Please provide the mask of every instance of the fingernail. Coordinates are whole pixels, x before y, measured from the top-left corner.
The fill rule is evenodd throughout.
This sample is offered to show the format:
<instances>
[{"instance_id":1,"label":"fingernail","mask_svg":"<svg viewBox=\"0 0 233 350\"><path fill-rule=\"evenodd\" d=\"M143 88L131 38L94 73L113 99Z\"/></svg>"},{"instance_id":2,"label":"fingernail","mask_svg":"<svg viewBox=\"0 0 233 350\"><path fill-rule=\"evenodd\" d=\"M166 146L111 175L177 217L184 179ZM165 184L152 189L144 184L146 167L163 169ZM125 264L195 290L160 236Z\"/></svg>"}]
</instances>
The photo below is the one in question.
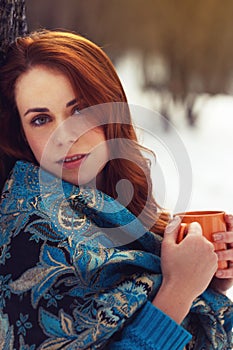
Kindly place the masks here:
<instances>
[{"instance_id":1,"label":"fingernail","mask_svg":"<svg viewBox=\"0 0 233 350\"><path fill-rule=\"evenodd\" d=\"M188 229L188 233L191 234L202 234L202 229L201 225L197 222L191 222L189 225Z\"/></svg>"},{"instance_id":2,"label":"fingernail","mask_svg":"<svg viewBox=\"0 0 233 350\"><path fill-rule=\"evenodd\" d=\"M179 223L180 225L181 220L179 216L175 216L171 222L170 223L173 227L178 225Z\"/></svg>"},{"instance_id":3,"label":"fingernail","mask_svg":"<svg viewBox=\"0 0 233 350\"><path fill-rule=\"evenodd\" d=\"M169 234L170 231L174 231L173 230L177 225L178 227L178 222L179 224L181 220L180 217L176 216L169 222L169 223L166 228L166 230Z\"/></svg>"},{"instance_id":4,"label":"fingernail","mask_svg":"<svg viewBox=\"0 0 233 350\"><path fill-rule=\"evenodd\" d=\"M213 240L216 241L221 241L223 239L223 235L221 234L213 234Z\"/></svg>"},{"instance_id":5,"label":"fingernail","mask_svg":"<svg viewBox=\"0 0 233 350\"><path fill-rule=\"evenodd\" d=\"M178 216L173 217L171 220L170 220L168 224L169 226L172 225L176 225L180 219Z\"/></svg>"},{"instance_id":6,"label":"fingernail","mask_svg":"<svg viewBox=\"0 0 233 350\"><path fill-rule=\"evenodd\" d=\"M182 221L180 220L182 219L178 216L175 216L172 221L177 223L178 222Z\"/></svg>"}]
</instances>

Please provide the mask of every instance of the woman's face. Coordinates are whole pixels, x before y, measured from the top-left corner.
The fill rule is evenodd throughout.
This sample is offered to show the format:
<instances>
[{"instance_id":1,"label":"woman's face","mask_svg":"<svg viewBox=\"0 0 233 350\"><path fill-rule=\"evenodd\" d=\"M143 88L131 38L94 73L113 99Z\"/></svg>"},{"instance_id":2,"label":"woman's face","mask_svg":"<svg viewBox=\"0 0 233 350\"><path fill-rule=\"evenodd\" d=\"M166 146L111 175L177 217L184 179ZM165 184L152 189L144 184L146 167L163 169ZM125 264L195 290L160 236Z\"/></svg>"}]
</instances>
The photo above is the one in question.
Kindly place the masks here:
<instances>
[{"instance_id":1,"label":"woman's face","mask_svg":"<svg viewBox=\"0 0 233 350\"><path fill-rule=\"evenodd\" d=\"M101 186L102 180L102 171L109 158L108 149L103 130L98 126L87 129L83 133L85 121L82 114L79 109L80 101L77 99L71 84L67 77L60 72L43 66L36 66L20 76L16 83L15 92L16 103L18 108L23 129L28 143L37 161L42 167L67 181L77 185L87 184L92 181L97 181L97 186Z\"/></svg>"}]
</instances>

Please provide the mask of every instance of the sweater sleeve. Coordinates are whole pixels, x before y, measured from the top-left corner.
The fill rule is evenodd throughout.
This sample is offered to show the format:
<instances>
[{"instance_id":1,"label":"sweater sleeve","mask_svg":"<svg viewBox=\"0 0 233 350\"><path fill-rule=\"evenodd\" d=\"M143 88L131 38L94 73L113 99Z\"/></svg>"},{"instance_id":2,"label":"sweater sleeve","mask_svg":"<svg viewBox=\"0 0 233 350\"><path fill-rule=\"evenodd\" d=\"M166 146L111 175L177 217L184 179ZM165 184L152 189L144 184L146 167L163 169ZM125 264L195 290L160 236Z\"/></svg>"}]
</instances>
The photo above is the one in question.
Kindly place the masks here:
<instances>
[{"instance_id":1,"label":"sweater sleeve","mask_svg":"<svg viewBox=\"0 0 233 350\"><path fill-rule=\"evenodd\" d=\"M128 350L140 350L144 349L149 350L183 350L191 339L191 335L181 326L160 310L154 306L148 301L143 307L131 323L125 326L121 333L121 338L116 341L112 342L108 349L113 350L127 349Z\"/></svg>"}]
</instances>

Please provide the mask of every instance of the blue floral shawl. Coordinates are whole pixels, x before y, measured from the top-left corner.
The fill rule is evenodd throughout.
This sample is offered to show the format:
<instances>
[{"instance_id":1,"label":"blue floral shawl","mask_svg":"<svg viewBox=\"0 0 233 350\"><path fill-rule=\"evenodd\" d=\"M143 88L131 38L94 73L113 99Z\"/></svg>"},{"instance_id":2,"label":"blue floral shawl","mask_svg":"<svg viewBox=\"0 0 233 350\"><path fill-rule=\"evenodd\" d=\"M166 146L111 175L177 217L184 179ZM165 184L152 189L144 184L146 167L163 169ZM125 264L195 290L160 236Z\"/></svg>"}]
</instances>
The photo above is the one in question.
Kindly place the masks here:
<instances>
[{"instance_id":1,"label":"blue floral shawl","mask_svg":"<svg viewBox=\"0 0 233 350\"><path fill-rule=\"evenodd\" d=\"M2 194L0 208L0 342L0 349L47 349L51 350L63 348L76 349L92 349L105 348L108 343L146 302L153 299L160 286L162 279L159 256L160 252L161 238L153 233L146 231L139 220L120 204L102 192L89 188L76 187L40 170L40 168L25 162L17 162ZM189 314L182 325L193 334L193 339L186 349L209 349L228 350L232 348L232 304L229 299L208 289L205 293L195 300Z\"/></svg>"}]
</instances>

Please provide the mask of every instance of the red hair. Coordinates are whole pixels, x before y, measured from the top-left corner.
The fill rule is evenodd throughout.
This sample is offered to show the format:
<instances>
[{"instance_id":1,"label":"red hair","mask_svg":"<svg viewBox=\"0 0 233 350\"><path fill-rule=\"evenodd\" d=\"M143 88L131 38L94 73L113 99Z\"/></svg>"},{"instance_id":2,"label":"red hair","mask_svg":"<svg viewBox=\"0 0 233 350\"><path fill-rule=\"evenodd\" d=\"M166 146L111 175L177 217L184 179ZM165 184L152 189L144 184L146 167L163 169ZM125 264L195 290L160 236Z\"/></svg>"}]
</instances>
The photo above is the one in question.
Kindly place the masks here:
<instances>
[{"instance_id":1,"label":"red hair","mask_svg":"<svg viewBox=\"0 0 233 350\"><path fill-rule=\"evenodd\" d=\"M124 120L117 124L109 115L109 121L103 128L107 140L119 139L116 157L112 156L105 168L106 179L110 179L102 190L114 198L117 198L116 185L121 179L127 179L133 186L134 190L133 199L129 200L131 195L127 190L127 185L124 189L124 200L130 204L126 207L137 216L143 211L142 221L148 228L157 233L162 234L169 218L156 203L152 195L152 185L150 175L150 169L148 161L142 154L143 147L139 145L131 119L126 96L118 76L110 60L101 48L85 38L74 33L58 31L42 31L33 33L26 37L19 38L10 47L5 64L0 70L1 115L0 120L1 125L0 132L0 154L3 164L6 156L10 161L19 159L37 163L25 139L15 101L15 85L18 78L33 67L38 65L57 70L65 75L70 81L75 92L82 102L81 108L108 103L121 102L124 106ZM3 166L0 171L2 180L7 175L9 168ZM128 140L127 148L122 140Z\"/></svg>"}]
</instances>

